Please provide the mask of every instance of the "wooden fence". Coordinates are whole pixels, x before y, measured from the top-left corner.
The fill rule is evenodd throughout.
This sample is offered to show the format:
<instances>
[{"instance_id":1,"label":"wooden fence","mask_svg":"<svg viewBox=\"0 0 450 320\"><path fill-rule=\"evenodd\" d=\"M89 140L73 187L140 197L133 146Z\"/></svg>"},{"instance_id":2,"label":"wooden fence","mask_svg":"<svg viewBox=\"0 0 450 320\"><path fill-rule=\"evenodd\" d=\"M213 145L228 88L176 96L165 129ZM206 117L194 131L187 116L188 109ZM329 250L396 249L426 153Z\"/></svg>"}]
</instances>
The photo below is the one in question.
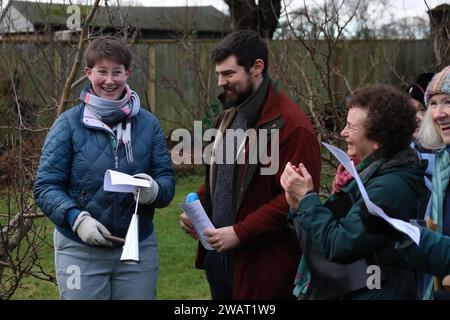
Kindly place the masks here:
<instances>
[{"instance_id":1,"label":"wooden fence","mask_svg":"<svg viewBox=\"0 0 450 320\"><path fill-rule=\"evenodd\" d=\"M192 128L194 119L210 121L213 114L221 110L215 96L221 91L217 88L216 75L209 55L217 41L204 41L152 41L138 42L132 47L133 59L132 73L129 79L130 86L140 94L142 104L148 106L160 119L165 132L178 127ZM74 48L68 44L52 43L41 44L33 43L0 43L0 111L7 112L11 107L14 113L15 98L19 98L23 108L22 112L30 117L32 122L48 125L54 117L55 110L50 109L55 106L74 57ZM431 40L373 40L371 41L340 41L330 61L325 61L342 76L331 79L335 88L345 92L343 76L353 88L369 83L382 82L403 87L414 79L419 72L432 71L435 63ZM283 41L270 41L270 73L292 99L302 105L302 100L299 94L304 88L296 62L300 61L307 53L298 41ZM73 90L71 97L75 103L81 89L88 81L84 81ZM303 67L309 75L315 72L314 66L308 62ZM326 50L326 43L322 42L318 49ZM11 81L16 84L18 90L12 90ZM286 77L291 82L286 85ZM81 69L78 76L84 75Z\"/></svg>"}]
</instances>

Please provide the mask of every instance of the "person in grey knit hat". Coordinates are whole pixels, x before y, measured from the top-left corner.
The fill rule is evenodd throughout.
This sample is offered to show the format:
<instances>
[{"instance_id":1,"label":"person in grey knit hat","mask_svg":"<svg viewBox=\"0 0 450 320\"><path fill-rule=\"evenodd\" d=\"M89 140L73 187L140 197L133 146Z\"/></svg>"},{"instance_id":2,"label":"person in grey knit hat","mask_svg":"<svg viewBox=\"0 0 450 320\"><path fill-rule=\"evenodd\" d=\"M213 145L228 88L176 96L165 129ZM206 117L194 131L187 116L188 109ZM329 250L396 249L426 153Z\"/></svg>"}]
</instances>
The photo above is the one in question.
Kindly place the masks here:
<instances>
[{"instance_id":1,"label":"person in grey knit hat","mask_svg":"<svg viewBox=\"0 0 450 320\"><path fill-rule=\"evenodd\" d=\"M445 124L450 121L450 108L448 111L450 95L450 66L447 66L440 72L435 75L427 87L425 94L424 101L428 111L424 114L423 124L419 133L418 138L422 145L427 148L436 150L450 144L450 133Z\"/></svg>"},{"instance_id":2,"label":"person in grey knit hat","mask_svg":"<svg viewBox=\"0 0 450 320\"><path fill-rule=\"evenodd\" d=\"M431 205L425 217L426 223L428 228L444 235L450 235L450 190L449 186L450 176L450 66L447 66L433 77L426 90L425 95L425 102L427 109L418 136L419 143L424 147L428 149L435 150L436 154L432 180L432 184ZM443 279L436 279L434 281L430 280L425 288L424 299L431 299L435 290L439 290Z\"/></svg>"}]
</instances>

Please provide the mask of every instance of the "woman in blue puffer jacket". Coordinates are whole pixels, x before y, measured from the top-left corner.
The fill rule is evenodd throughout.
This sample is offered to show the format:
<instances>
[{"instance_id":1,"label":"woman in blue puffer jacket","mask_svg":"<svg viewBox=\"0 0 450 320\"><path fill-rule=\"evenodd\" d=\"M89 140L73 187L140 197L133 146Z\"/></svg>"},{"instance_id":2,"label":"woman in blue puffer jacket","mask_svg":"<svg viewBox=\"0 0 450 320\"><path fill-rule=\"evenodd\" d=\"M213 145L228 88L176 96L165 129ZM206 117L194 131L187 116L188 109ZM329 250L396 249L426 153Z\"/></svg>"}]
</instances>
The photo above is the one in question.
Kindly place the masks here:
<instances>
[{"instance_id":1,"label":"woman in blue puffer jacket","mask_svg":"<svg viewBox=\"0 0 450 320\"><path fill-rule=\"evenodd\" d=\"M140 107L139 96L125 84L130 73L131 51L122 41L113 37L100 37L89 44L85 54L86 72L91 84L82 91L79 104L59 116L48 133L42 152L39 168L34 187L35 200L42 211L56 226L54 238L57 281L62 299L154 299L156 295L156 284L158 272L158 257L156 236L152 221L155 208L167 207L174 195L175 182L172 166L163 132L156 117ZM150 187L141 188L138 200L140 262L136 264L125 264L119 260L123 249L108 240L111 235L124 238L136 206L137 194L108 192L103 189L104 174L108 168L148 180Z\"/></svg>"}]
</instances>

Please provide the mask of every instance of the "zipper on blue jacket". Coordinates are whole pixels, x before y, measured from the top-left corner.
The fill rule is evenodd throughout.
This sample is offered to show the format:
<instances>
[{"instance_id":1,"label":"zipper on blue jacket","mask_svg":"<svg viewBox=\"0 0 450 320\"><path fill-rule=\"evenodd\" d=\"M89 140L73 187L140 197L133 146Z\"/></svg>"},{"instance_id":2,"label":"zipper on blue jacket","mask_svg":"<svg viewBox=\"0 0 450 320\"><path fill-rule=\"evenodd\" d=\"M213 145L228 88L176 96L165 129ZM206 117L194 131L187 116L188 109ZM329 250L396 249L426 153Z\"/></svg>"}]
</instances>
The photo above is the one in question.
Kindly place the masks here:
<instances>
[{"instance_id":1,"label":"zipper on blue jacket","mask_svg":"<svg viewBox=\"0 0 450 320\"><path fill-rule=\"evenodd\" d=\"M118 167L118 144L116 139L112 134L111 137L111 142L113 150L113 152L115 160L115 168L117 171Z\"/></svg>"},{"instance_id":2,"label":"zipper on blue jacket","mask_svg":"<svg viewBox=\"0 0 450 320\"><path fill-rule=\"evenodd\" d=\"M118 149L119 143L118 143L116 138L114 135L110 135L113 154L114 156L114 167L117 172L119 167L118 156ZM113 221L113 230L110 231L114 234L118 233L117 232L118 210L118 200L116 196L114 199Z\"/></svg>"}]
</instances>

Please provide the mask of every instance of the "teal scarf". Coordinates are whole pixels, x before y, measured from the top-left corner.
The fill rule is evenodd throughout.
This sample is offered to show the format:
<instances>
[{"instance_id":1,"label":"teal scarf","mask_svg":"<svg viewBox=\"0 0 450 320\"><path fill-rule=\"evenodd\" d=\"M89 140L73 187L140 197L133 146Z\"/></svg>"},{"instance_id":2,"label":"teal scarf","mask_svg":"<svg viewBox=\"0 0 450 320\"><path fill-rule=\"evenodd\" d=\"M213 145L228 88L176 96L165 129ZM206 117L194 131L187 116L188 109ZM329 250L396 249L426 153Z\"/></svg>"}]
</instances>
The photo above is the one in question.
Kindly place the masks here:
<instances>
[{"instance_id":1,"label":"teal scarf","mask_svg":"<svg viewBox=\"0 0 450 320\"><path fill-rule=\"evenodd\" d=\"M436 153L435 164L432 181L432 204L430 213L430 217L437 225L437 232L442 233L443 227L443 207L445 195L450 179L450 159L449 148L445 148ZM422 297L425 300L432 300L434 288L433 278L431 278Z\"/></svg>"}]
</instances>

